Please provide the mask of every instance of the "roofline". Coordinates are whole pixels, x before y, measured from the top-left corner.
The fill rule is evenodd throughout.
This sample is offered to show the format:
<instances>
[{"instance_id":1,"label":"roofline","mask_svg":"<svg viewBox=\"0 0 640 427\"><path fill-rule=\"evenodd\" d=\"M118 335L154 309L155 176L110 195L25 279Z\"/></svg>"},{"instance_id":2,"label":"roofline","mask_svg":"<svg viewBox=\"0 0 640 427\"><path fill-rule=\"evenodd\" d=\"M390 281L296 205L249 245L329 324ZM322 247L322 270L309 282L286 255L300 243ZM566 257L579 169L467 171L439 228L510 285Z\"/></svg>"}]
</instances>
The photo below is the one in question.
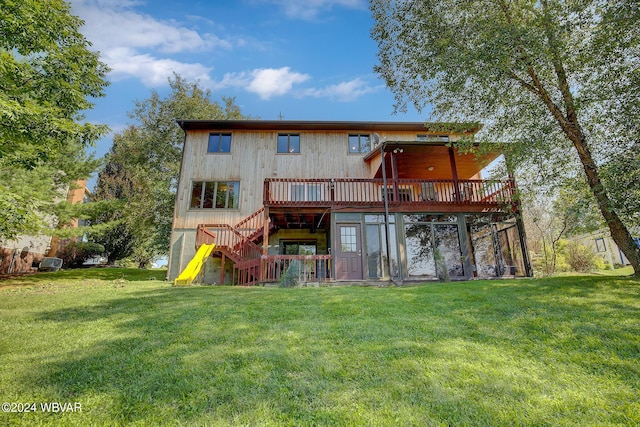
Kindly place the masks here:
<instances>
[{"instance_id":1,"label":"roofline","mask_svg":"<svg viewBox=\"0 0 640 427\"><path fill-rule=\"evenodd\" d=\"M178 125L185 131L190 130L282 130L301 131L326 130L371 131L403 131L430 132L446 134L455 133L474 133L481 129L482 124L470 122L464 123L418 122L389 122L359 121L307 121L297 120L293 121L277 120L177 120Z\"/></svg>"}]
</instances>

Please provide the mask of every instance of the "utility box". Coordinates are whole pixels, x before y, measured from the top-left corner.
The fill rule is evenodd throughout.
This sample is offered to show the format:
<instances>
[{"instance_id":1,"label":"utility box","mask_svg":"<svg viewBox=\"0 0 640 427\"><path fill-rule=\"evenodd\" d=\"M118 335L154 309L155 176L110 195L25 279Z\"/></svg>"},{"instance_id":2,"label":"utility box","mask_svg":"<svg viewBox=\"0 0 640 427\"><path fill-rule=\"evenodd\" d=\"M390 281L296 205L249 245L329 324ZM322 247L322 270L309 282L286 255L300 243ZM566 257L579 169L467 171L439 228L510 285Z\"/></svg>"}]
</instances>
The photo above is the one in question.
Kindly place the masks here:
<instances>
[{"instance_id":1,"label":"utility box","mask_svg":"<svg viewBox=\"0 0 640 427\"><path fill-rule=\"evenodd\" d=\"M58 271L62 267L63 261L61 258L53 257L46 257L41 260L38 271Z\"/></svg>"}]
</instances>

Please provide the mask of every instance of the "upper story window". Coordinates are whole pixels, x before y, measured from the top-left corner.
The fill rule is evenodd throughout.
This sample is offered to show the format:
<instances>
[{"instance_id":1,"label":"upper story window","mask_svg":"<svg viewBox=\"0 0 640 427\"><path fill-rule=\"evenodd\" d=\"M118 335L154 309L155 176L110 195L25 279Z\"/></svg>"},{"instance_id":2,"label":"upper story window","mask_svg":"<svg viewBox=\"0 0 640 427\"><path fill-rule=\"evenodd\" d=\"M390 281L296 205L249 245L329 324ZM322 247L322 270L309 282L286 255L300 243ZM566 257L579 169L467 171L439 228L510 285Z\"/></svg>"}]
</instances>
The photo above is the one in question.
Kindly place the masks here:
<instances>
[{"instance_id":1,"label":"upper story window","mask_svg":"<svg viewBox=\"0 0 640 427\"><path fill-rule=\"evenodd\" d=\"M239 200L239 181L193 181L192 186L190 208L195 209L237 209Z\"/></svg>"},{"instance_id":2,"label":"upper story window","mask_svg":"<svg viewBox=\"0 0 640 427\"><path fill-rule=\"evenodd\" d=\"M366 134L350 134L348 137L349 149L349 153L368 153L371 149L371 142L370 135Z\"/></svg>"},{"instance_id":3,"label":"upper story window","mask_svg":"<svg viewBox=\"0 0 640 427\"><path fill-rule=\"evenodd\" d=\"M450 141L449 136L445 135L438 135L422 134L418 134L416 139L417 141L430 142L442 142L446 143Z\"/></svg>"},{"instance_id":4,"label":"upper story window","mask_svg":"<svg viewBox=\"0 0 640 427\"><path fill-rule=\"evenodd\" d=\"M211 133L209 136L207 153L230 153L231 143L231 133Z\"/></svg>"},{"instance_id":5,"label":"upper story window","mask_svg":"<svg viewBox=\"0 0 640 427\"><path fill-rule=\"evenodd\" d=\"M300 153L300 134L278 134L277 147L277 153Z\"/></svg>"}]
</instances>

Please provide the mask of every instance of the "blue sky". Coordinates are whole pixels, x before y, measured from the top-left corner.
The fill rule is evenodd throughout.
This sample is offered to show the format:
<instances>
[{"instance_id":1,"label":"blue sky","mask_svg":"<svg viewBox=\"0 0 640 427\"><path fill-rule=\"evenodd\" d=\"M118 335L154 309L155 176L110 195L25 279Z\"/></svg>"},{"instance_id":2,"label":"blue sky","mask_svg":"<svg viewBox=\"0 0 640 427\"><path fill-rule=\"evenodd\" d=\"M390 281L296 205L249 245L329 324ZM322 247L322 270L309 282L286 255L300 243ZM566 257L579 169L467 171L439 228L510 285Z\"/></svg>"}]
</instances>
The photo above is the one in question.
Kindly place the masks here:
<instances>
[{"instance_id":1,"label":"blue sky","mask_svg":"<svg viewBox=\"0 0 640 427\"><path fill-rule=\"evenodd\" d=\"M276 120L282 115L285 120L410 121L425 121L428 112L393 113L394 98L372 69L376 62L377 45L369 36L373 23L366 0L213 0L209 1L119 0L71 0L72 11L86 22L81 30L111 69L106 97L95 100L96 107L85 114L89 121L110 125L112 132L120 132L130 121L126 113L132 110L135 101L148 98L153 88L162 95L168 94L167 78L175 72L190 80L198 80L202 86L212 90L212 100L220 100L222 96L235 97L243 113L266 120ZM96 151L100 157L108 150L112 141L110 135L98 143Z\"/></svg>"}]
</instances>

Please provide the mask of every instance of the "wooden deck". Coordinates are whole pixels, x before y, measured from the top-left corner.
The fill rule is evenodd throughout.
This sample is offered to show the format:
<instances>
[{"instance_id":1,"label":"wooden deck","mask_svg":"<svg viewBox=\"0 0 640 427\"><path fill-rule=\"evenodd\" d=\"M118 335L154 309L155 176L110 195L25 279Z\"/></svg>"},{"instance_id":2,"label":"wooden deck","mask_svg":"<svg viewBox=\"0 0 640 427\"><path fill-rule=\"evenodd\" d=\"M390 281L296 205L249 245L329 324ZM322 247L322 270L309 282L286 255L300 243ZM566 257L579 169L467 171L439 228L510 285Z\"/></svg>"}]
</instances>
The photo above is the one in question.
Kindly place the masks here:
<instances>
[{"instance_id":1,"label":"wooden deck","mask_svg":"<svg viewBox=\"0 0 640 427\"><path fill-rule=\"evenodd\" d=\"M234 265L233 283L244 285L273 282L294 279L299 282L320 282L331 281L331 255L296 256L292 255L269 255L257 243L265 230L273 221L265 222L266 207L275 222L279 213L302 209L306 212L330 208L339 208L343 211L380 211L386 208L398 212L427 212L431 211L452 212L500 211L517 209L514 180L420 180L404 179L388 180L386 187L382 179L267 179L264 183L264 207L234 226L223 224L200 224L196 236L196 246L206 243L216 243L215 253L219 256L230 259ZM315 219L308 224L317 224Z\"/></svg>"},{"instance_id":2,"label":"wooden deck","mask_svg":"<svg viewBox=\"0 0 640 427\"><path fill-rule=\"evenodd\" d=\"M388 180L386 188L382 179L266 179L264 185L264 206L272 208L281 207L322 208L344 207L357 208L384 208L386 195L389 207L395 210L400 207L409 211L424 209L431 210L435 207L448 211L468 211L504 209L515 202L515 184L513 180L414 180L408 179Z\"/></svg>"}]
</instances>

